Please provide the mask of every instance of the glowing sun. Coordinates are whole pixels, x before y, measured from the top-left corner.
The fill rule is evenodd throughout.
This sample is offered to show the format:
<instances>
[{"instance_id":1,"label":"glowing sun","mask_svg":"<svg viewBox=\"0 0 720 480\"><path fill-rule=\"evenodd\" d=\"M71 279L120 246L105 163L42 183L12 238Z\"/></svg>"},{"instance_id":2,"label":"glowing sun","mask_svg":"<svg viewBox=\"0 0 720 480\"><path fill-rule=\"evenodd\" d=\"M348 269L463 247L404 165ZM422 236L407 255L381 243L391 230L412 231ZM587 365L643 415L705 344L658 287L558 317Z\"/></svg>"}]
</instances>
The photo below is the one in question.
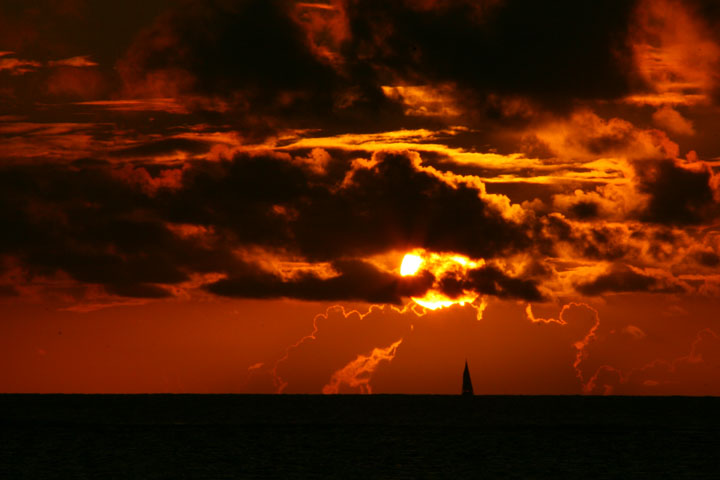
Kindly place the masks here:
<instances>
[{"instance_id":1,"label":"glowing sun","mask_svg":"<svg viewBox=\"0 0 720 480\"><path fill-rule=\"evenodd\" d=\"M400 272L402 276L410 276L416 274L420 268L424 260L420 256L413 254L406 254L403 259L401 265Z\"/></svg>"},{"instance_id":2,"label":"glowing sun","mask_svg":"<svg viewBox=\"0 0 720 480\"><path fill-rule=\"evenodd\" d=\"M400 268L400 274L405 277L416 275L422 268L433 275L437 280L446 275L451 275L457 278L465 277L469 270L480 267L485 263L482 259L475 261L461 255L453 254L429 252L417 248L411 253L407 253L403 258ZM431 310L448 307L454 305L463 305L474 302L479 296L476 292L469 290L464 290L458 295L451 297L442 292L438 284L434 284L422 297L411 297L416 304Z\"/></svg>"}]
</instances>

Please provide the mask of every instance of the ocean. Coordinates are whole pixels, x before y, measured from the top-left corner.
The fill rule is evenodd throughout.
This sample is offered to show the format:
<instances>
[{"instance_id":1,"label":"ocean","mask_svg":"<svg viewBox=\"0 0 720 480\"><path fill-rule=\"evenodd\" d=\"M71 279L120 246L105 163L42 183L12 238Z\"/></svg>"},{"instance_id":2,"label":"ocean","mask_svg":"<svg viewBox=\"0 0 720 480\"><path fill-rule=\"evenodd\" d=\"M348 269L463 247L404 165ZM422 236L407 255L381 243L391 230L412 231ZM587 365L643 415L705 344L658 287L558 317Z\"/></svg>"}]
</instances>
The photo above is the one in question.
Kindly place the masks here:
<instances>
[{"instance_id":1,"label":"ocean","mask_svg":"<svg viewBox=\"0 0 720 480\"><path fill-rule=\"evenodd\" d=\"M302 478L720 478L720 398L667 397L510 396L332 395L0 395L0 479L76 478L83 479L195 479Z\"/></svg>"}]
</instances>

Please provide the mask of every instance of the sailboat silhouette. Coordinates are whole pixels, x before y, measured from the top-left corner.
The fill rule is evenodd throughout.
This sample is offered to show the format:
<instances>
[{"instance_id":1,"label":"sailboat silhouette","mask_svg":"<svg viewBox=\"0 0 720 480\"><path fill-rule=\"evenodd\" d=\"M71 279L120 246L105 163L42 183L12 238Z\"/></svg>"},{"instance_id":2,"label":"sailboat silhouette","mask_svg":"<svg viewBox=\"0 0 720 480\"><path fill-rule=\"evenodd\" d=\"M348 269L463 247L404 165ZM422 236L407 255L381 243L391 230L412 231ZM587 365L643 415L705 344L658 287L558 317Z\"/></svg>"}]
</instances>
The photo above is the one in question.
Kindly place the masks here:
<instances>
[{"instance_id":1,"label":"sailboat silhouette","mask_svg":"<svg viewBox=\"0 0 720 480\"><path fill-rule=\"evenodd\" d=\"M467 360L465 360L465 365L463 375L462 391L462 395L467 395L471 396L474 395L474 392L470 375L468 367Z\"/></svg>"}]
</instances>

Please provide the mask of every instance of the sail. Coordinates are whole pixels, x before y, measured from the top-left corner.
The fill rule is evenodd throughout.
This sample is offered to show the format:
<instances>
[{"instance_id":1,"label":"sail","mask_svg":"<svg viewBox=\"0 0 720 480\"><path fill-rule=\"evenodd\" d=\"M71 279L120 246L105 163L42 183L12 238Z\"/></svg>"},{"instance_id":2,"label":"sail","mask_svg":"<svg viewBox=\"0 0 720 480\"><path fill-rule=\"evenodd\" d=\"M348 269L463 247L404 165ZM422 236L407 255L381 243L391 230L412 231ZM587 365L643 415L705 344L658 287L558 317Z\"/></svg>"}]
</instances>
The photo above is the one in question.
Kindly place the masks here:
<instances>
[{"instance_id":1,"label":"sail","mask_svg":"<svg viewBox=\"0 0 720 480\"><path fill-rule=\"evenodd\" d=\"M463 375L462 395L474 395L473 387L466 359Z\"/></svg>"}]
</instances>

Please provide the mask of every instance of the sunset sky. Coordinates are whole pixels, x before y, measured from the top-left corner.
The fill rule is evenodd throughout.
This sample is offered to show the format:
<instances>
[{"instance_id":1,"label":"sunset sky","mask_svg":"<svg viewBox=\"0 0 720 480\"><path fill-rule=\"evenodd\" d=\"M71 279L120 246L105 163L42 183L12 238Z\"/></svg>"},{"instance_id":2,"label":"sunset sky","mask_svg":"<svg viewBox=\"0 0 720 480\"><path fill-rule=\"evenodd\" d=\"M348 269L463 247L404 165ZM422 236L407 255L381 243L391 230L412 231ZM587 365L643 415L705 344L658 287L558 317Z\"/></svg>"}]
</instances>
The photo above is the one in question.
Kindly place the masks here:
<instances>
[{"instance_id":1,"label":"sunset sky","mask_svg":"<svg viewBox=\"0 0 720 480\"><path fill-rule=\"evenodd\" d=\"M608 0L603 2L507 0L126 0L2 0L0 7L0 392L355 393L459 393L466 358L477 394L720 395L720 4L712 0Z\"/></svg>"}]
</instances>

